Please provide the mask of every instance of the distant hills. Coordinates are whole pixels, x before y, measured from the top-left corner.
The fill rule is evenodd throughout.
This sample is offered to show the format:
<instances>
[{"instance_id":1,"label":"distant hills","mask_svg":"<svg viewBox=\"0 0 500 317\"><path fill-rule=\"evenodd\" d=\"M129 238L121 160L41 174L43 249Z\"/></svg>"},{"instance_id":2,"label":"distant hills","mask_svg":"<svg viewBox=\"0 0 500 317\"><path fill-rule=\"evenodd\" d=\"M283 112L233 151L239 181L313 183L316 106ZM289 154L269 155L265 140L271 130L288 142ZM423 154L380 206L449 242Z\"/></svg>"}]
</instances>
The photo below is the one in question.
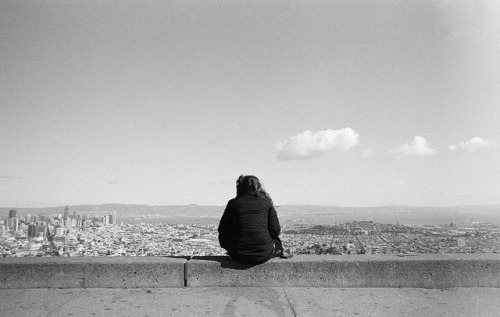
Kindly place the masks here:
<instances>
[{"instance_id":1,"label":"distant hills","mask_svg":"<svg viewBox=\"0 0 500 317\"><path fill-rule=\"evenodd\" d=\"M413 213L417 214L428 213L463 212L470 213L498 213L500 218L500 204L491 204L489 205L470 205L437 207L427 206L422 207L416 206L393 205L370 207L352 207L330 206L302 205L284 205L281 210L282 212L296 214L303 213L307 214L344 213L356 214L357 213L361 214L372 213L376 214L379 213Z\"/></svg>"},{"instance_id":2,"label":"distant hills","mask_svg":"<svg viewBox=\"0 0 500 317\"><path fill-rule=\"evenodd\" d=\"M216 212L219 216L225 208L221 206L201 206L193 204L189 205L149 206L151 205L127 204L114 204L86 205L68 205L70 216L75 212L78 214L100 215L112 212L116 212L122 217L136 217L148 214L166 216L195 216L201 214L212 213ZM0 217L4 218L7 216L10 209L15 209L19 215L25 215L29 213L34 215L41 214L49 215L50 214L63 214L65 206L59 206L55 207L33 208L8 208L0 207Z\"/></svg>"},{"instance_id":3,"label":"distant hills","mask_svg":"<svg viewBox=\"0 0 500 317\"><path fill-rule=\"evenodd\" d=\"M425 207L403 206L392 205L388 206L368 207L352 207L309 205L281 205L276 208L279 215L283 216L328 215L345 215L354 214L367 216L374 216L378 214L417 214L429 216L433 213L446 214L450 213L471 214L488 214L494 217L499 217L500 222L500 204L492 205L472 205L441 207ZM152 206L148 205L130 204L116 204L87 205L76 205L68 206L71 215L75 212L78 214L101 215L112 212L117 212L121 218L140 217L147 215L159 217L220 217L224 210L225 206L205 206L193 204L185 205ZM19 216L29 213L36 215L39 214L63 214L65 206L59 206L55 207L31 208L0 207L0 218L8 217L8 213L10 209L16 209Z\"/></svg>"}]
</instances>

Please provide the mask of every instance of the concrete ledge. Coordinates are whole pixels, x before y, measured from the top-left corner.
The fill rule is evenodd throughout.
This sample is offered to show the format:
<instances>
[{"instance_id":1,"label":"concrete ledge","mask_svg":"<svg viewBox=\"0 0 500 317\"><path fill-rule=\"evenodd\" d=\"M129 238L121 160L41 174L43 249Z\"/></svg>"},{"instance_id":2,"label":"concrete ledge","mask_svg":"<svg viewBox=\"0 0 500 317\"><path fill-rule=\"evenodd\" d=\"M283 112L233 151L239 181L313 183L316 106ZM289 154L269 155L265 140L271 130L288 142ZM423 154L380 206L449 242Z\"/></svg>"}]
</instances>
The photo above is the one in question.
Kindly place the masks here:
<instances>
[{"instance_id":1,"label":"concrete ledge","mask_svg":"<svg viewBox=\"0 0 500 317\"><path fill-rule=\"evenodd\" d=\"M195 258L186 263L186 279L188 287L236 286L272 287L276 286L348 288L352 287L389 288L437 288L468 287L500 287L500 254L455 254L453 255L422 255L401 257L389 255L295 256L291 259L274 259L266 263L258 265L247 265L232 261L227 257Z\"/></svg>"},{"instance_id":2,"label":"concrete ledge","mask_svg":"<svg viewBox=\"0 0 500 317\"><path fill-rule=\"evenodd\" d=\"M152 288L185 287L184 274L186 260L179 258L151 257L79 257L77 258L0 258L0 288L131 288L148 287Z\"/></svg>"},{"instance_id":3,"label":"concrete ledge","mask_svg":"<svg viewBox=\"0 0 500 317\"><path fill-rule=\"evenodd\" d=\"M489 287L500 288L500 254L454 254L452 255L420 255L403 257L387 255L295 256L291 259L274 259L264 264L252 265L235 262L228 257L196 257L189 260L182 258L154 257L90 257L68 258L0 258L0 288L156 288L179 287L216 287L220 286L243 287L321 287L344 288L426 288Z\"/></svg>"}]
</instances>

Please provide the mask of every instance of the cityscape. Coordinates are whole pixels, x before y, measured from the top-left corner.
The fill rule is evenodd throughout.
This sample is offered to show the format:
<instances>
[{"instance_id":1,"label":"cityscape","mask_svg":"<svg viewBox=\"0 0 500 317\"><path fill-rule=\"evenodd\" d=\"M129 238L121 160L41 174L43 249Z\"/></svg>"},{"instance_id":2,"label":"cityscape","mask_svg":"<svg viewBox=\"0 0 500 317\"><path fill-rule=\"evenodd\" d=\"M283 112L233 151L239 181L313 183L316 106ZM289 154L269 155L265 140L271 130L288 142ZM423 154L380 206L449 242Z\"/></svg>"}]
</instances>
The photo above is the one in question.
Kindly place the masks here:
<instances>
[{"instance_id":1,"label":"cityscape","mask_svg":"<svg viewBox=\"0 0 500 317\"><path fill-rule=\"evenodd\" d=\"M0 219L0 256L7 257L136 256L177 256L181 257L226 255L226 251L219 246L218 239L217 224L151 223L125 223L118 218L116 212L91 217L88 213L78 214L66 207L62 214L32 214L18 215L16 210L11 209L7 219ZM408 255L420 253L434 254L457 253L500 253L500 225L486 222L477 222L466 219L461 223L450 223L439 225L422 225L384 224L371 221L354 221L324 225L308 224L283 225L280 236L286 251L292 254L305 254L316 255L331 254L335 255L356 254L385 254Z\"/></svg>"}]
</instances>

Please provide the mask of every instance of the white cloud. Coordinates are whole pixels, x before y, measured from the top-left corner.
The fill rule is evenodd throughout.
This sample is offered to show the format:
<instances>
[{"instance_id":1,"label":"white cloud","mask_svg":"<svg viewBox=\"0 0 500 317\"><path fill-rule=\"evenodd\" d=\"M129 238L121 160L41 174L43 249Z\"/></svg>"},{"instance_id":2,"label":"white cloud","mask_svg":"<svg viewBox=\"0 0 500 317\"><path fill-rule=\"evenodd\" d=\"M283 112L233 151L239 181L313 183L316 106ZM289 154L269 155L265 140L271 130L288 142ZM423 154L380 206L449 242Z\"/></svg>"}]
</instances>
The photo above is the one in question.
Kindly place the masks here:
<instances>
[{"instance_id":1,"label":"white cloud","mask_svg":"<svg viewBox=\"0 0 500 317\"><path fill-rule=\"evenodd\" d=\"M277 158L280 160L304 160L318 157L332 151L337 152L346 152L358 144L359 134L354 130L348 127L338 130L329 129L315 132L310 131L306 131L294 136L287 140L276 145L278 152Z\"/></svg>"},{"instance_id":2,"label":"white cloud","mask_svg":"<svg viewBox=\"0 0 500 317\"><path fill-rule=\"evenodd\" d=\"M399 157L410 156L429 156L434 155L437 151L434 149L430 148L425 138L420 136L415 136L411 143L406 143L395 149L391 151L391 152Z\"/></svg>"},{"instance_id":3,"label":"white cloud","mask_svg":"<svg viewBox=\"0 0 500 317\"><path fill-rule=\"evenodd\" d=\"M456 145L452 145L448 147L450 151L463 150L470 152L473 152L483 148L491 147L495 146L495 142L490 140L486 140L482 138L478 137L475 137L465 142L460 143Z\"/></svg>"}]
</instances>

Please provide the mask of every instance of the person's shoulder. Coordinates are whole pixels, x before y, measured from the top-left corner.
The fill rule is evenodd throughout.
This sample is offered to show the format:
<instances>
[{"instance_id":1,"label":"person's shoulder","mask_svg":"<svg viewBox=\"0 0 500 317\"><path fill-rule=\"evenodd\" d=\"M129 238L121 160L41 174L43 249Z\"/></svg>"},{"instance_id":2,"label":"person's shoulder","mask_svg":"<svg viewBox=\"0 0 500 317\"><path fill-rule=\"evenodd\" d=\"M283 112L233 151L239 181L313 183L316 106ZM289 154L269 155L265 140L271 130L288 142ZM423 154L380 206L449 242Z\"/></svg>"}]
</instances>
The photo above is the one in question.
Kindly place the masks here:
<instances>
[{"instance_id":1,"label":"person's shoulder","mask_svg":"<svg viewBox=\"0 0 500 317\"><path fill-rule=\"evenodd\" d=\"M272 206L273 205L269 199L267 197L263 196L259 196L254 198L256 199L263 204L266 205Z\"/></svg>"},{"instance_id":2,"label":"person's shoulder","mask_svg":"<svg viewBox=\"0 0 500 317\"><path fill-rule=\"evenodd\" d=\"M230 199L227 204L227 207L232 208L236 208L242 204L243 204L246 202L246 198L241 196L237 196L237 197Z\"/></svg>"},{"instance_id":3,"label":"person's shoulder","mask_svg":"<svg viewBox=\"0 0 500 317\"><path fill-rule=\"evenodd\" d=\"M256 198L251 195L249 195L243 194L245 195L240 195L228 201L228 206L235 206L235 207L246 204L252 201Z\"/></svg>"}]
</instances>

